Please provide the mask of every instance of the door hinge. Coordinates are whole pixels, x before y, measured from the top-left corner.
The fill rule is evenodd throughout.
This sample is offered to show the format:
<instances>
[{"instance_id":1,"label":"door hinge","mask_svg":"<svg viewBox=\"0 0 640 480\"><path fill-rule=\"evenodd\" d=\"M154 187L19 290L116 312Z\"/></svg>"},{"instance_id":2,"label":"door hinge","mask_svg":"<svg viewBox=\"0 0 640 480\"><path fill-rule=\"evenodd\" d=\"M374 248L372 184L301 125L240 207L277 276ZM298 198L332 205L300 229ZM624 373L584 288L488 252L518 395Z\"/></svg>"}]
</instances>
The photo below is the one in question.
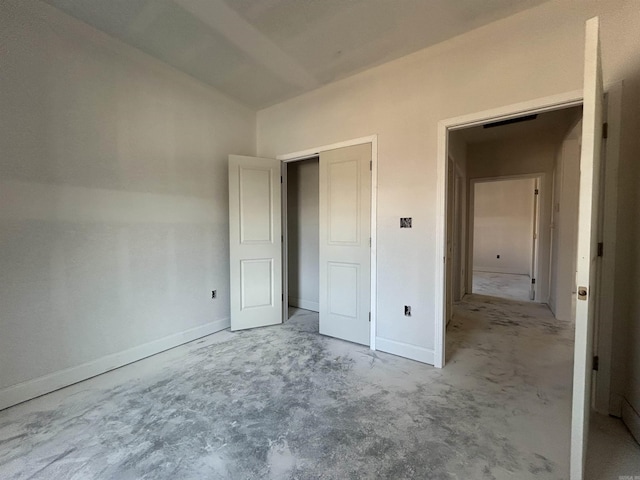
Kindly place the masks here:
<instances>
[{"instance_id":1,"label":"door hinge","mask_svg":"<svg viewBox=\"0 0 640 480\"><path fill-rule=\"evenodd\" d=\"M282 302L284 302L284 293L282 293Z\"/></svg>"},{"instance_id":2,"label":"door hinge","mask_svg":"<svg viewBox=\"0 0 640 480\"><path fill-rule=\"evenodd\" d=\"M602 128L602 135L603 139L607 139L608 137L608 122L604 122Z\"/></svg>"},{"instance_id":3,"label":"door hinge","mask_svg":"<svg viewBox=\"0 0 640 480\"><path fill-rule=\"evenodd\" d=\"M280 178L280 182L282 185L283 181L283 177L281 174Z\"/></svg>"},{"instance_id":4,"label":"door hinge","mask_svg":"<svg viewBox=\"0 0 640 480\"><path fill-rule=\"evenodd\" d=\"M534 195L539 195L539 189L536 188L534 191Z\"/></svg>"},{"instance_id":5,"label":"door hinge","mask_svg":"<svg viewBox=\"0 0 640 480\"><path fill-rule=\"evenodd\" d=\"M592 366L594 371L598 371L599 369L599 355L598 357L597 355L593 357L593 362Z\"/></svg>"},{"instance_id":6,"label":"door hinge","mask_svg":"<svg viewBox=\"0 0 640 480\"><path fill-rule=\"evenodd\" d=\"M370 323L371 321L371 312L369 312L368 317Z\"/></svg>"},{"instance_id":7,"label":"door hinge","mask_svg":"<svg viewBox=\"0 0 640 480\"><path fill-rule=\"evenodd\" d=\"M531 280L531 284L535 285L536 283L536 282L535 278L532 278Z\"/></svg>"},{"instance_id":8,"label":"door hinge","mask_svg":"<svg viewBox=\"0 0 640 480\"><path fill-rule=\"evenodd\" d=\"M604 247L603 242L599 242L597 245L597 256L599 257L603 257L603 251Z\"/></svg>"},{"instance_id":9,"label":"door hinge","mask_svg":"<svg viewBox=\"0 0 640 480\"><path fill-rule=\"evenodd\" d=\"M372 161L369 162L370 166L370 171L372 171Z\"/></svg>"}]
</instances>

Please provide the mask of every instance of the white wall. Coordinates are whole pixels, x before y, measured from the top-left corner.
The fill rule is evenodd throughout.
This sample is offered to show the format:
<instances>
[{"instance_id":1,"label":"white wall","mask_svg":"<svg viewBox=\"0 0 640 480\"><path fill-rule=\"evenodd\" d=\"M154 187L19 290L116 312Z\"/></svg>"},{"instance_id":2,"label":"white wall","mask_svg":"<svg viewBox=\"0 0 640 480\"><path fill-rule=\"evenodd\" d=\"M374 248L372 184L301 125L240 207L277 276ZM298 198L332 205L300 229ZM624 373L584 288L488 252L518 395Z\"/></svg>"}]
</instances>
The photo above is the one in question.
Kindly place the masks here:
<instances>
[{"instance_id":1,"label":"white wall","mask_svg":"<svg viewBox=\"0 0 640 480\"><path fill-rule=\"evenodd\" d=\"M549 305L557 319L572 320L575 303L575 289L578 208L579 192L580 136L582 122L579 123L569 132L561 144L557 156L554 181L554 198L552 212L552 239L551 279Z\"/></svg>"},{"instance_id":2,"label":"white wall","mask_svg":"<svg viewBox=\"0 0 640 480\"><path fill-rule=\"evenodd\" d=\"M378 322L376 335L393 343L393 351L432 361L434 344L435 280L435 259L437 126L439 120L582 88L585 19L597 14L601 16L606 81L636 76L640 70L639 48L640 14L636 0L586 0L581 2L552 1L453 39L258 112L258 152L269 157L378 133L378 288L377 292ZM415 228L400 232L398 219L403 216L413 216ZM412 305L412 317L403 316L402 305ZM633 192L629 184L621 197L629 199ZM633 157L633 152L627 151L628 163ZM625 103L627 111L635 108ZM636 120L631 126L640 128ZM630 130L625 138L632 139Z\"/></svg>"},{"instance_id":3,"label":"white wall","mask_svg":"<svg viewBox=\"0 0 640 480\"><path fill-rule=\"evenodd\" d=\"M9 0L0 4L0 190L2 198L0 228L0 408L32 396L228 326L229 298L227 153L255 154L255 113L199 83L41 2ZM218 300L211 300L212 289L218 289Z\"/></svg>"},{"instance_id":4,"label":"white wall","mask_svg":"<svg viewBox=\"0 0 640 480\"><path fill-rule=\"evenodd\" d=\"M474 192L473 270L478 271L528 275L531 271L533 242L534 202L535 179L529 178L475 183Z\"/></svg>"},{"instance_id":5,"label":"white wall","mask_svg":"<svg viewBox=\"0 0 640 480\"><path fill-rule=\"evenodd\" d=\"M287 201L288 261L289 305L319 312L319 162L317 158L303 161L292 162L287 164Z\"/></svg>"},{"instance_id":6,"label":"white wall","mask_svg":"<svg viewBox=\"0 0 640 480\"><path fill-rule=\"evenodd\" d=\"M467 148L467 171L469 179L485 179L506 176L534 174L544 174L539 187L539 233L537 253L539 258L536 282L536 301L547 302L549 295L549 262L551 239L550 221L551 217L553 181L553 173L555 162L555 152L563 132L543 132L525 133L508 139L469 144Z\"/></svg>"}]
</instances>

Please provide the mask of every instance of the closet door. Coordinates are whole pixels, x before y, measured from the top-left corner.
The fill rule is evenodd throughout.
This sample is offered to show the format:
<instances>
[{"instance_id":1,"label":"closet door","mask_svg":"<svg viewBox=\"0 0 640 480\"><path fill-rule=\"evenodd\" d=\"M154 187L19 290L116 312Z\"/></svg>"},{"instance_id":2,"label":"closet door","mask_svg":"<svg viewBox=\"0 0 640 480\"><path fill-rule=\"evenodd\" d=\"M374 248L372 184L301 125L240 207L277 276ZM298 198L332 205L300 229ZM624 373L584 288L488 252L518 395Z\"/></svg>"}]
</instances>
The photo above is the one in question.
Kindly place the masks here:
<instances>
[{"instance_id":1,"label":"closet door","mask_svg":"<svg viewBox=\"0 0 640 480\"><path fill-rule=\"evenodd\" d=\"M230 313L231 330L238 330L282 323L283 302L282 285L282 247L281 186L280 180L281 164L279 160L229 155L229 226L230 248Z\"/></svg>"},{"instance_id":2,"label":"closet door","mask_svg":"<svg viewBox=\"0 0 640 480\"><path fill-rule=\"evenodd\" d=\"M370 143L327 151L320 154L320 245L319 249L320 263L320 333L360 344L370 345L370 246L371 174L370 168L371 152Z\"/></svg>"}]
</instances>

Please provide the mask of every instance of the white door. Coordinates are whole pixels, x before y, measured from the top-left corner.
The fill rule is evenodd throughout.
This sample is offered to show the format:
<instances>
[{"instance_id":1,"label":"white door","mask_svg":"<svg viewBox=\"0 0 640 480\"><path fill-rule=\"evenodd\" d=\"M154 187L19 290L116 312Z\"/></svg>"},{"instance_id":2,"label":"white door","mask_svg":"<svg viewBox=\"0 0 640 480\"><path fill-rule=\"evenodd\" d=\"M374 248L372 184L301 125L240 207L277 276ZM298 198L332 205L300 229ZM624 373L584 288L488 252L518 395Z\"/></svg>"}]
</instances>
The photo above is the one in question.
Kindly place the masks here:
<instances>
[{"instance_id":1,"label":"white door","mask_svg":"<svg viewBox=\"0 0 640 480\"><path fill-rule=\"evenodd\" d=\"M574 364L572 422L570 478L576 480L583 480L591 405L591 388L593 348L594 302L597 293L592 289L596 284L598 198L602 140L603 91L599 41L599 22L597 17L588 21L586 25L582 148L580 162L580 182L577 251L577 269L576 278L578 289L578 299L576 303L575 347Z\"/></svg>"},{"instance_id":2,"label":"white door","mask_svg":"<svg viewBox=\"0 0 640 480\"><path fill-rule=\"evenodd\" d=\"M370 169L371 144L363 144L327 151L321 153L319 162L320 170L320 296L319 333L361 344L370 345L370 245L371 173Z\"/></svg>"},{"instance_id":3,"label":"white door","mask_svg":"<svg viewBox=\"0 0 640 480\"><path fill-rule=\"evenodd\" d=\"M230 290L231 330L239 330L281 323L283 306L282 291L281 165L279 160L229 155L229 218L230 240Z\"/></svg>"}]
</instances>

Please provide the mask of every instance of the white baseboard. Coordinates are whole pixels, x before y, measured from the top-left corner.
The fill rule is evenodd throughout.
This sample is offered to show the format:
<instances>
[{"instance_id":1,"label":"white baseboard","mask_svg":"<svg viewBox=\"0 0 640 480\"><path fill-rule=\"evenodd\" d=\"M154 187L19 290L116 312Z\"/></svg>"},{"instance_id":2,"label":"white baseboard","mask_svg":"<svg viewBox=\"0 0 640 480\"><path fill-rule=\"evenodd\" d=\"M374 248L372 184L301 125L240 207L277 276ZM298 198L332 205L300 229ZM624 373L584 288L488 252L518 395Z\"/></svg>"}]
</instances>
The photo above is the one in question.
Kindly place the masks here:
<instances>
[{"instance_id":1,"label":"white baseboard","mask_svg":"<svg viewBox=\"0 0 640 480\"><path fill-rule=\"evenodd\" d=\"M100 358L84 364L72 367L21 383L0 390L0 410L87 379L181 345L230 327L230 318L225 318L150 342L142 345Z\"/></svg>"},{"instance_id":2,"label":"white baseboard","mask_svg":"<svg viewBox=\"0 0 640 480\"><path fill-rule=\"evenodd\" d=\"M289 305L295 307L316 312L319 312L319 303L293 297L289 296L288 301Z\"/></svg>"},{"instance_id":3,"label":"white baseboard","mask_svg":"<svg viewBox=\"0 0 640 480\"><path fill-rule=\"evenodd\" d=\"M626 399L622 399L622 419L625 424L630 431L637 442L640 443L640 413L634 409Z\"/></svg>"},{"instance_id":4,"label":"white baseboard","mask_svg":"<svg viewBox=\"0 0 640 480\"><path fill-rule=\"evenodd\" d=\"M376 350L396 355L432 365L434 365L435 355L433 350L413 345L386 339L380 337L376 337Z\"/></svg>"}]
</instances>

